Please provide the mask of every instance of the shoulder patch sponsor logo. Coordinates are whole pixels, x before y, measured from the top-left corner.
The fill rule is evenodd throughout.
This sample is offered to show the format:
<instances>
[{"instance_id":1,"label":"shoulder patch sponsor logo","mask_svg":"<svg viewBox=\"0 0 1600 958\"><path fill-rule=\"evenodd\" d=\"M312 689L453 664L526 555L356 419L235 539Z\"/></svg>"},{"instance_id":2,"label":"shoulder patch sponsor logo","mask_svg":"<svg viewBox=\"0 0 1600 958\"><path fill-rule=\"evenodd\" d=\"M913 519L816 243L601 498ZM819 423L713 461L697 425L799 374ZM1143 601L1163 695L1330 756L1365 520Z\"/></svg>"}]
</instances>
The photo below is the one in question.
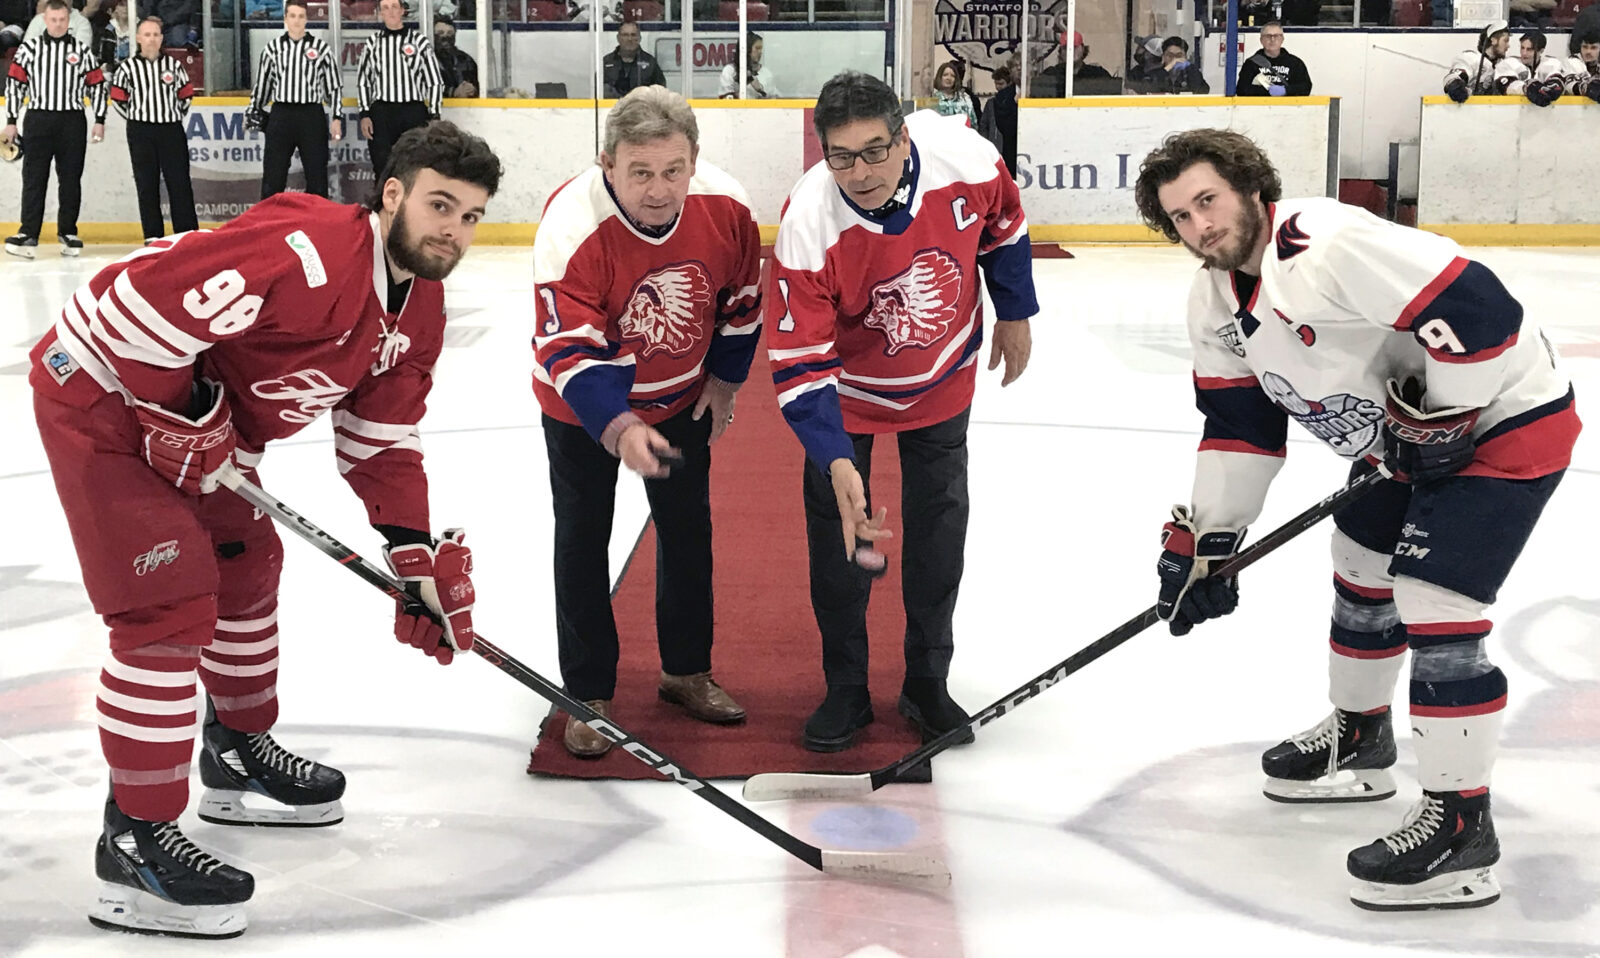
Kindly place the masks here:
<instances>
[{"instance_id":1,"label":"shoulder patch sponsor logo","mask_svg":"<svg viewBox=\"0 0 1600 958\"><path fill-rule=\"evenodd\" d=\"M917 254L906 270L876 285L869 295L870 309L862 325L880 330L887 340L886 354L891 356L903 348L925 348L942 340L954 320L962 289L962 269L953 257L939 249L925 249Z\"/></svg>"},{"instance_id":2,"label":"shoulder patch sponsor logo","mask_svg":"<svg viewBox=\"0 0 1600 958\"><path fill-rule=\"evenodd\" d=\"M61 348L58 342L53 342L44 352L41 359L47 369L58 384L65 384L70 377L80 368L72 357Z\"/></svg>"},{"instance_id":3,"label":"shoulder patch sponsor logo","mask_svg":"<svg viewBox=\"0 0 1600 958\"><path fill-rule=\"evenodd\" d=\"M313 289L326 285L328 278L319 253L304 231L297 230L285 237L285 241L300 259L308 287Z\"/></svg>"},{"instance_id":4,"label":"shoulder patch sponsor logo","mask_svg":"<svg viewBox=\"0 0 1600 958\"><path fill-rule=\"evenodd\" d=\"M146 553L135 558L133 565L136 575L141 577L163 566L175 563L180 554L177 540L169 540L157 544Z\"/></svg>"},{"instance_id":5,"label":"shoulder patch sponsor logo","mask_svg":"<svg viewBox=\"0 0 1600 958\"><path fill-rule=\"evenodd\" d=\"M707 324L707 309L713 303L714 294L707 271L701 264L692 261L672 265L649 273L635 285L619 323L623 339L640 341L640 354L646 358L659 351L674 357L685 355L703 335Z\"/></svg>"},{"instance_id":6,"label":"shoulder patch sponsor logo","mask_svg":"<svg viewBox=\"0 0 1600 958\"><path fill-rule=\"evenodd\" d=\"M1279 228L1276 235L1276 245L1277 253L1279 261L1287 261L1307 250L1310 237L1297 225L1301 213L1294 213Z\"/></svg>"}]
</instances>

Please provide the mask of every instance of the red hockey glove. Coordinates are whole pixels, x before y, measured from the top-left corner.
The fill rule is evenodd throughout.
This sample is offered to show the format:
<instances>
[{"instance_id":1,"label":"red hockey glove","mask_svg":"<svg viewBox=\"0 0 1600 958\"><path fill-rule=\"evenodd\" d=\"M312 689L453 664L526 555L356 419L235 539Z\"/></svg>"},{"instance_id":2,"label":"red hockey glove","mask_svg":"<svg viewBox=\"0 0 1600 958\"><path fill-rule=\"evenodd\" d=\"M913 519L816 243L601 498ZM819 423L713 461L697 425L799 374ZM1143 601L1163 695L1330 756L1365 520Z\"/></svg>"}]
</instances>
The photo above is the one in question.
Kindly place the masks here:
<instances>
[{"instance_id":1,"label":"red hockey glove","mask_svg":"<svg viewBox=\"0 0 1600 958\"><path fill-rule=\"evenodd\" d=\"M1173 506L1173 519L1162 528L1163 553L1158 561L1159 590L1157 604L1158 616L1168 623L1171 634L1177 636L1187 634L1197 623L1231 613L1236 609L1239 597L1236 577L1221 578L1209 575L1210 567L1234 554L1243 538L1244 529L1197 529L1186 506Z\"/></svg>"},{"instance_id":2,"label":"red hockey glove","mask_svg":"<svg viewBox=\"0 0 1600 958\"><path fill-rule=\"evenodd\" d=\"M413 604L401 603L397 606L395 632L397 640L422 650L444 664L452 662L455 652L467 652L473 648L474 636L471 614L475 600L475 590L470 578L472 567L471 551L463 545L464 530L446 530L437 545L413 544L385 548L385 554L392 569L402 581L414 587L414 593L434 616L423 614Z\"/></svg>"},{"instance_id":3,"label":"red hockey glove","mask_svg":"<svg viewBox=\"0 0 1600 958\"><path fill-rule=\"evenodd\" d=\"M190 419L156 405L135 399L133 407L143 433L140 453L150 466L188 495L208 494L217 488L217 474L233 457L236 440L231 419L231 409L221 385L206 378L195 384L197 402L193 405L207 410L195 419Z\"/></svg>"},{"instance_id":4,"label":"red hockey glove","mask_svg":"<svg viewBox=\"0 0 1600 958\"><path fill-rule=\"evenodd\" d=\"M1456 407L1427 412L1422 410L1423 386L1414 378L1409 378L1403 385L1388 379L1384 440L1384 463L1398 480L1415 484L1436 481L1458 472L1473 460L1476 446L1472 431L1482 410L1468 407Z\"/></svg>"}]
</instances>

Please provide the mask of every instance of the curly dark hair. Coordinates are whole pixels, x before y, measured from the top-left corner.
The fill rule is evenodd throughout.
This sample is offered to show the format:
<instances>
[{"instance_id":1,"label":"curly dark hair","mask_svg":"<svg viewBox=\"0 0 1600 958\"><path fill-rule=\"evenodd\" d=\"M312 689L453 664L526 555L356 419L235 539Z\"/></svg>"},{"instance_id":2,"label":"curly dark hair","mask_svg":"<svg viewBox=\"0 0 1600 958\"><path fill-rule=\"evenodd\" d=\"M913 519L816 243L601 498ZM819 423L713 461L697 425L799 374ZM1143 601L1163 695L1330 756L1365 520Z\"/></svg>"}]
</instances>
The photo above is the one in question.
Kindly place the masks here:
<instances>
[{"instance_id":1,"label":"curly dark hair","mask_svg":"<svg viewBox=\"0 0 1600 958\"><path fill-rule=\"evenodd\" d=\"M482 138L466 132L447 120L435 120L422 127L414 128L402 135L394 145L382 175L377 178L374 194L368 205L374 211L381 209L383 186L391 177L401 180L408 194L414 184L417 171L430 168L444 177L474 184L484 188L492 197L497 191L504 170L499 158Z\"/></svg>"},{"instance_id":2,"label":"curly dark hair","mask_svg":"<svg viewBox=\"0 0 1600 958\"><path fill-rule=\"evenodd\" d=\"M1135 187L1135 198L1143 221L1151 229L1161 233L1172 243L1179 243L1179 234L1159 200L1158 191L1196 163L1207 162L1243 197L1258 192L1263 203L1274 203L1281 199L1282 189L1278 173L1262 149L1245 135L1231 130L1197 129L1169 135L1159 147L1149 153L1142 163Z\"/></svg>"}]
</instances>

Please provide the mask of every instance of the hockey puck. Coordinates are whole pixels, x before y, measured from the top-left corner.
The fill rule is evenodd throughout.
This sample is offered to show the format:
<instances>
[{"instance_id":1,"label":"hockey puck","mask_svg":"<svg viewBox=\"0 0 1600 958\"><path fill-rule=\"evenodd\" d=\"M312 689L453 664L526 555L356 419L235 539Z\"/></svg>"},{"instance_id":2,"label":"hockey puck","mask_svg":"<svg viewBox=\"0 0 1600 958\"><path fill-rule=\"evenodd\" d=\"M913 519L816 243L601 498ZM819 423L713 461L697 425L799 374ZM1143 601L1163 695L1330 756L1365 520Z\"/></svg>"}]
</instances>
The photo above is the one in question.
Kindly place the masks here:
<instances>
[{"instance_id":1,"label":"hockey puck","mask_svg":"<svg viewBox=\"0 0 1600 958\"><path fill-rule=\"evenodd\" d=\"M872 578L877 579L883 577L887 571L887 556L869 546L858 546L855 552L855 564Z\"/></svg>"},{"instance_id":2,"label":"hockey puck","mask_svg":"<svg viewBox=\"0 0 1600 958\"><path fill-rule=\"evenodd\" d=\"M680 452L676 450L670 450L666 451L657 451L656 458L660 465L670 470L678 469L684 466L686 461L684 455Z\"/></svg>"}]
</instances>

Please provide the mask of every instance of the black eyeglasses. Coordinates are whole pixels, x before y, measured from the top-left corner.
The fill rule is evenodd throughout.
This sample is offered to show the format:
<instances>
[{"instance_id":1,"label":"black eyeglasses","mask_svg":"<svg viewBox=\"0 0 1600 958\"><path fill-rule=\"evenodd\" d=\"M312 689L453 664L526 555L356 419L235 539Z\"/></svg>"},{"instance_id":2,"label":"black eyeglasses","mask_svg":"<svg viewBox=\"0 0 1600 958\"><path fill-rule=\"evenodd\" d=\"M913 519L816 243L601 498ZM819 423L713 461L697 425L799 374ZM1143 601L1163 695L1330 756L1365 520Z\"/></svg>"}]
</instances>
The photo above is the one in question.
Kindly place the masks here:
<instances>
[{"instance_id":1,"label":"black eyeglasses","mask_svg":"<svg viewBox=\"0 0 1600 958\"><path fill-rule=\"evenodd\" d=\"M870 146L858 151L845 151L828 153L825 158L830 169L837 171L848 171L854 167L858 158L869 165L877 165L886 161L890 151L897 141L900 134L896 133L887 145Z\"/></svg>"}]
</instances>

